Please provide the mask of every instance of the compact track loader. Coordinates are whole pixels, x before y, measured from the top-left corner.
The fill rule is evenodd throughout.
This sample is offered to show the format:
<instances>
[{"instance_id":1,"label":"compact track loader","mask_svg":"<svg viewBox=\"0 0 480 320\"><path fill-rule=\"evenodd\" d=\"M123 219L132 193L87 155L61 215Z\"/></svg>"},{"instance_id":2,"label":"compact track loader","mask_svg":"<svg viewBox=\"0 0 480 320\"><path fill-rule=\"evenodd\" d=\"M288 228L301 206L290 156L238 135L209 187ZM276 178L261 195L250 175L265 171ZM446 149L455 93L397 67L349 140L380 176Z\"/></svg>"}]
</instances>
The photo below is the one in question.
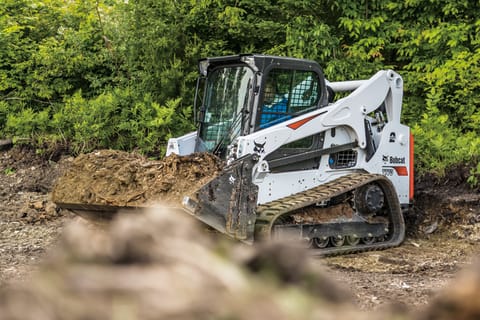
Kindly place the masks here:
<instances>
[{"instance_id":1,"label":"compact track loader","mask_svg":"<svg viewBox=\"0 0 480 320\"><path fill-rule=\"evenodd\" d=\"M199 76L195 98L199 130L168 141L167 154L189 155L195 152L210 152L225 160L226 166L220 174L197 191L194 196L186 197L180 206L195 217L224 234L247 243L272 239L300 241L312 248L312 253L322 255L349 253L397 246L403 241L405 230L403 211L408 208L413 196L413 138L408 127L400 123L403 88L402 78L392 70L379 71L368 80L330 82L326 80L319 65L315 61L272 56L247 54L203 59L199 61ZM123 208L82 204L56 203L61 207L80 213L109 214Z\"/></svg>"}]
</instances>

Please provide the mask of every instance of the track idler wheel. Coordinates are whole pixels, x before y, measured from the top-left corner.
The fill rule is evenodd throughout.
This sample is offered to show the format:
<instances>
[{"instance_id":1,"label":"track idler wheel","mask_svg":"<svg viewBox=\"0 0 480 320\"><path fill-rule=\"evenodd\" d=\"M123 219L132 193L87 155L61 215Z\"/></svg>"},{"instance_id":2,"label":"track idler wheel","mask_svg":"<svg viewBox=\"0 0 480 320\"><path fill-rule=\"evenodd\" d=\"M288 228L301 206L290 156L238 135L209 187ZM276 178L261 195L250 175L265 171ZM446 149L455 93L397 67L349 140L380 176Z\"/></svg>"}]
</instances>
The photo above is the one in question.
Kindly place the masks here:
<instances>
[{"instance_id":1,"label":"track idler wheel","mask_svg":"<svg viewBox=\"0 0 480 320\"><path fill-rule=\"evenodd\" d=\"M385 204L385 196L383 191L381 187L375 183L370 183L360 188L356 191L354 200L356 209L363 214L371 214L379 212L383 208Z\"/></svg>"},{"instance_id":2,"label":"track idler wheel","mask_svg":"<svg viewBox=\"0 0 480 320\"><path fill-rule=\"evenodd\" d=\"M315 247L320 248L324 248L328 247L329 243L330 242L328 237L324 237L320 238L317 237L313 239L313 243Z\"/></svg>"},{"instance_id":3,"label":"track idler wheel","mask_svg":"<svg viewBox=\"0 0 480 320\"><path fill-rule=\"evenodd\" d=\"M330 241L334 247L340 247L344 245L345 241L345 236L337 235L339 236L334 236L330 237Z\"/></svg>"},{"instance_id":4,"label":"track idler wheel","mask_svg":"<svg viewBox=\"0 0 480 320\"><path fill-rule=\"evenodd\" d=\"M355 246L359 244L360 242L360 238L358 236L354 235L350 235L346 237L346 241L348 245Z\"/></svg>"}]
</instances>

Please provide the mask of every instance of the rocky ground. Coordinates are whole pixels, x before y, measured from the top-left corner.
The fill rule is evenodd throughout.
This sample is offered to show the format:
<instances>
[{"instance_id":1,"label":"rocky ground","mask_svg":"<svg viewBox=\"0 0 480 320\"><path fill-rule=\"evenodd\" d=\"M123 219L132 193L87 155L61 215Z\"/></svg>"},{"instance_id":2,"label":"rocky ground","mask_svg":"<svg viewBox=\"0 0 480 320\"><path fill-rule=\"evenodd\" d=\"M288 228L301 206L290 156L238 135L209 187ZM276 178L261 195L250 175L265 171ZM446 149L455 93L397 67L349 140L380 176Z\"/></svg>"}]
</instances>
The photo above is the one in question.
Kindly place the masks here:
<instances>
[{"instance_id":1,"label":"rocky ground","mask_svg":"<svg viewBox=\"0 0 480 320\"><path fill-rule=\"evenodd\" d=\"M462 168L456 168L447 174L447 179L440 180L433 177L426 177L417 184L415 208L406 216L408 235L403 245L389 250L313 260L313 264L329 279L333 279L352 294L356 309L365 311L391 308L411 311L428 307L439 291L446 287L463 267L470 265L480 250L480 193L467 188L465 182L466 174ZM72 223L83 223L80 218L58 210L49 199L54 182L62 171L73 162L72 158L38 154L33 149L17 147L0 153L0 287L15 288L19 282L28 284L38 271L45 272L45 260L50 261L52 248L66 246L72 250L71 233L65 237L66 226ZM79 261L92 259L89 250L95 253L95 246L89 238L90 246L80 253ZM90 233L85 233L83 237L96 238ZM156 238L150 235L146 239ZM106 286L114 285L110 281ZM76 239L78 244L83 239Z\"/></svg>"}]
</instances>

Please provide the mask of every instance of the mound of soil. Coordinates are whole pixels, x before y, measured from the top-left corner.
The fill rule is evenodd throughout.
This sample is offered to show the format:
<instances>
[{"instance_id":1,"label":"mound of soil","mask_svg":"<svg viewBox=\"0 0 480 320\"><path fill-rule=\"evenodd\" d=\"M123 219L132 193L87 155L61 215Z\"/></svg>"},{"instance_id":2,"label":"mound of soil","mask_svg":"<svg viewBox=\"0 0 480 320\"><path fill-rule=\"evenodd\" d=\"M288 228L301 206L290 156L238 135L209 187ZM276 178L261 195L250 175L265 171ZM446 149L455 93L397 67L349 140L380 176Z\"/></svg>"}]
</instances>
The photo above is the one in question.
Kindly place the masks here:
<instances>
[{"instance_id":1,"label":"mound of soil","mask_svg":"<svg viewBox=\"0 0 480 320\"><path fill-rule=\"evenodd\" d=\"M173 154L161 160L150 160L138 154L111 150L103 150L81 155L74 159L66 173L57 180L52 192L52 200L56 203L77 203L122 206L142 206L157 202L180 204L184 195L189 195L197 190L201 186L213 178L221 169L223 165L220 159L208 153L197 153L187 156L180 156Z\"/></svg>"}]
</instances>

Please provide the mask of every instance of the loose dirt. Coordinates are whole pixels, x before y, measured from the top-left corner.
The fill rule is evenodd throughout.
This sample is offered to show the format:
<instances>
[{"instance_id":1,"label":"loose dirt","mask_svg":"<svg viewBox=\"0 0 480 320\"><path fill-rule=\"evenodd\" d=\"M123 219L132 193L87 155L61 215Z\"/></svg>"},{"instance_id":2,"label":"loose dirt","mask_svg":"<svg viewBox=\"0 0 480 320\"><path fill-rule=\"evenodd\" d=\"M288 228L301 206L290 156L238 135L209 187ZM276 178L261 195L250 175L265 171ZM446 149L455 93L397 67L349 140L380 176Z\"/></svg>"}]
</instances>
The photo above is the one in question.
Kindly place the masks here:
<instances>
[{"instance_id":1,"label":"loose dirt","mask_svg":"<svg viewBox=\"0 0 480 320\"><path fill-rule=\"evenodd\" d=\"M199 158L191 160L198 168L172 178L172 173L184 164L178 157L163 161L151 161L140 156L109 151L102 151L88 155L81 161L69 157L55 158L37 154L34 149L15 147L0 154L0 287L16 287L18 281L29 282L35 270L39 269L51 249L67 241L61 237L69 223L83 223L82 219L55 207L50 198L54 183L67 167L78 166L78 171L88 175L98 175L100 189L91 188L87 193L82 181L70 180L77 188L75 192L63 194L56 188L56 197L65 201L75 201L87 199L93 203L112 203L125 204L125 194L132 195L127 199L129 204L147 201L168 193L172 200L185 190L192 190L194 182L207 177L206 173L218 170L215 160ZM374 310L383 309L393 304L396 308L412 310L424 309L464 266L469 265L480 250L480 193L466 188L466 174L462 168L457 168L447 174L448 179L441 180L434 177L426 177L417 183L415 206L406 216L408 231L407 238L403 245L389 250L313 260L314 265L321 269L326 265L326 275L350 290L358 310ZM135 196L127 186L132 183L142 187L142 194ZM94 241L88 241L91 246L86 248L82 254L95 253ZM95 165L105 167L107 162L111 169L112 178L107 171L96 170ZM167 230L177 228L171 221ZM156 193L152 190L163 187L163 191ZM93 158L94 167L86 166ZM151 172L144 175L138 172Z\"/></svg>"},{"instance_id":2,"label":"loose dirt","mask_svg":"<svg viewBox=\"0 0 480 320\"><path fill-rule=\"evenodd\" d=\"M222 166L221 160L211 154L203 153L198 153L187 157L183 157L173 154L161 160L154 161L137 154L111 150L103 150L81 155L72 161L70 169L59 178L52 192L52 200L56 203L73 203L122 206L140 206L158 202L177 204L181 202L184 195L189 195L212 178L221 170Z\"/></svg>"},{"instance_id":3,"label":"loose dirt","mask_svg":"<svg viewBox=\"0 0 480 320\"><path fill-rule=\"evenodd\" d=\"M49 201L48 196L55 180L62 170L62 165L54 161L45 158L36 153L34 149L23 147L17 147L9 151L0 151L0 285L4 285L11 280L24 280L25 278L44 256L49 247L56 242L66 221L74 218L67 213L62 213L58 211L53 203ZM63 164L67 164L70 159L64 159Z\"/></svg>"}]
</instances>

